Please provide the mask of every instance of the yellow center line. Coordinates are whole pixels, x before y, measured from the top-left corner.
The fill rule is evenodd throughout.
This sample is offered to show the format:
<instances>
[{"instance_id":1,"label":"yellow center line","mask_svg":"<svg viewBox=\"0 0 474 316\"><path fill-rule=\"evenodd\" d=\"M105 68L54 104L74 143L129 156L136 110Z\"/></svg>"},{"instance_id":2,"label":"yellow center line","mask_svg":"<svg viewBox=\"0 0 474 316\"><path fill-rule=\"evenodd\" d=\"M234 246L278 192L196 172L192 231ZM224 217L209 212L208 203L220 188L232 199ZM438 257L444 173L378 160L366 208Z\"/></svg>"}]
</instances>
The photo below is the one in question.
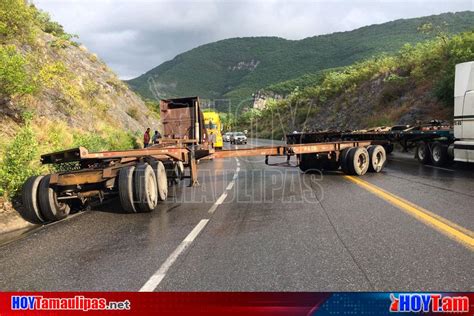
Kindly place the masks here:
<instances>
[{"instance_id":1,"label":"yellow center line","mask_svg":"<svg viewBox=\"0 0 474 316\"><path fill-rule=\"evenodd\" d=\"M344 176L345 178L367 190L382 199L388 202L424 223L432 227L452 239L459 242L471 250L474 250L474 232L473 232L450 221L423 208L414 204L365 181L353 176Z\"/></svg>"}]
</instances>

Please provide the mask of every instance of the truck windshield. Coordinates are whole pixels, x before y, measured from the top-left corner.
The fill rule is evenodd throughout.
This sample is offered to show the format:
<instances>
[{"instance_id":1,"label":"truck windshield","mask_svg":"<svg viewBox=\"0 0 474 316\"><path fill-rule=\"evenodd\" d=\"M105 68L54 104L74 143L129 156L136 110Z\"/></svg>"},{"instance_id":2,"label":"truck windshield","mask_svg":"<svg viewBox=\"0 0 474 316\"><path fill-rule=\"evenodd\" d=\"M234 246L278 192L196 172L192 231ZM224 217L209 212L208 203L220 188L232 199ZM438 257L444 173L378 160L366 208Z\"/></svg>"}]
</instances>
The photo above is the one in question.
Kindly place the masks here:
<instances>
[{"instance_id":1,"label":"truck windshield","mask_svg":"<svg viewBox=\"0 0 474 316\"><path fill-rule=\"evenodd\" d=\"M212 123L214 122L210 122L204 126L208 129L215 129L217 128L216 124Z\"/></svg>"}]
</instances>

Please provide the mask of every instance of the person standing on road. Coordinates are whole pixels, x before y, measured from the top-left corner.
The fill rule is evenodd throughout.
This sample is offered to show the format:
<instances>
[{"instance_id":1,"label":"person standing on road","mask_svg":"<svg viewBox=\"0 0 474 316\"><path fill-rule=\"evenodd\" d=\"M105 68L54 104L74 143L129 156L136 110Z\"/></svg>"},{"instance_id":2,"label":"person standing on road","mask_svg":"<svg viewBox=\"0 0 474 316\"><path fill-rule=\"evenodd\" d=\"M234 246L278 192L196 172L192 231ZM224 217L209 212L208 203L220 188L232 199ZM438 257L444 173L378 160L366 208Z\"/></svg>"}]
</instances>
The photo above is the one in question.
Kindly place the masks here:
<instances>
[{"instance_id":1,"label":"person standing on road","mask_svg":"<svg viewBox=\"0 0 474 316\"><path fill-rule=\"evenodd\" d=\"M209 141L211 145L211 148L214 148L214 144L216 141L216 135L212 132L211 132L209 137Z\"/></svg>"},{"instance_id":2,"label":"person standing on road","mask_svg":"<svg viewBox=\"0 0 474 316\"><path fill-rule=\"evenodd\" d=\"M160 137L161 139L161 134L157 131L156 130L152 138L152 143L154 144L158 144Z\"/></svg>"},{"instance_id":3,"label":"person standing on road","mask_svg":"<svg viewBox=\"0 0 474 316\"><path fill-rule=\"evenodd\" d=\"M143 137L144 144L144 148L147 148L149 146L150 140L150 128L147 128L144 134L144 139Z\"/></svg>"}]
</instances>

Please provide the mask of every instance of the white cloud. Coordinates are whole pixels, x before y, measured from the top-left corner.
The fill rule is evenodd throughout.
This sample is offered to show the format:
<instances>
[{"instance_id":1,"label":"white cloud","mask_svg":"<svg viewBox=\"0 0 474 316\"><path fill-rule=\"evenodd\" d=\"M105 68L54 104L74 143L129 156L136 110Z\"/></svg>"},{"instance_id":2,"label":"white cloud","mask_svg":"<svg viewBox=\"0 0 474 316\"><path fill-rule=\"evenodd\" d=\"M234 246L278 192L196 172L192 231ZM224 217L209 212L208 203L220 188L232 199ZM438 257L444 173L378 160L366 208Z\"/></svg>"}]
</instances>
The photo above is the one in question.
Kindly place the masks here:
<instances>
[{"instance_id":1,"label":"white cloud","mask_svg":"<svg viewBox=\"0 0 474 316\"><path fill-rule=\"evenodd\" d=\"M336 0L315 1L305 0L296 1L270 0L237 0L229 1L207 0L167 1L135 0L32 0L39 7L47 11L71 33L79 35L79 40L108 63L123 79L137 76L182 52L202 44L231 37L258 36L277 36L289 39L296 39L339 31L346 31L366 25L385 22L400 18L408 18L452 11L472 10L473 2L469 0L455 0L445 1L431 0L397 1L393 0L381 1L368 0L364 1Z\"/></svg>"}]
</instances>

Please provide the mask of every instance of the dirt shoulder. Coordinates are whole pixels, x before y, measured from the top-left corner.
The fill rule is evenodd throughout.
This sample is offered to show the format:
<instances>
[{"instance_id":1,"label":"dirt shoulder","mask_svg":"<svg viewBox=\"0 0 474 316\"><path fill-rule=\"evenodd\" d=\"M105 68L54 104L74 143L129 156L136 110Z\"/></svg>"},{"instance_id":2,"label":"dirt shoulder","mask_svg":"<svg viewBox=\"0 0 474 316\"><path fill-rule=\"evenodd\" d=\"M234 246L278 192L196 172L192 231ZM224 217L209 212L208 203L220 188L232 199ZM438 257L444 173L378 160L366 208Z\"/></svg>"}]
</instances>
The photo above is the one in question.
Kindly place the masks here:
<instances>
[{"instance_id":1,"label":"dirt shoulder","mask_svg":"<svg viewBox=\"0 0 474 316\"><path fill-rule=\"evenodd\" d=\"M7 201L0 197L0 234L7 233L16 230L25 228L29 226L34 226L22 219L14 208L11 202Z\"/></svg>"}]
</instances>

